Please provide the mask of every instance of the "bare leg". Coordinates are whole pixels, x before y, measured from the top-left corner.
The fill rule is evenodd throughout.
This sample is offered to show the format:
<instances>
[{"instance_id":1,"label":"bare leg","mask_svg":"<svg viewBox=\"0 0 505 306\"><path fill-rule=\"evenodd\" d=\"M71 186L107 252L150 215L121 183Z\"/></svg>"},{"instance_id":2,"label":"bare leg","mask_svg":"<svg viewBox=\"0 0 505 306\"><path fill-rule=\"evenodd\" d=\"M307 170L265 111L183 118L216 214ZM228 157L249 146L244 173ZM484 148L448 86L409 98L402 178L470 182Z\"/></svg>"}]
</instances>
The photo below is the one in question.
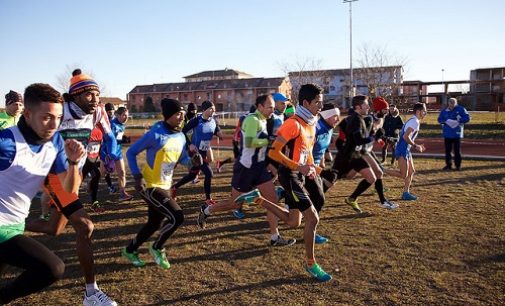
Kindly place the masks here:
<instances>
[{"instance_id":1,"label":"bare leg","mask_svg":"<svg viewBox=\"0 0 505 306\"><path fill-rule=\"evenodd\" d=\"M94 263L94 257L93 253L91 237L94 227L92 222L87 214L84 209L81 208L72 214L69 218L72 225L76 233L76 245L77 253L81 267L84 273L86 283L90 284L95 282Z\"/></svg>"}]
</instances>

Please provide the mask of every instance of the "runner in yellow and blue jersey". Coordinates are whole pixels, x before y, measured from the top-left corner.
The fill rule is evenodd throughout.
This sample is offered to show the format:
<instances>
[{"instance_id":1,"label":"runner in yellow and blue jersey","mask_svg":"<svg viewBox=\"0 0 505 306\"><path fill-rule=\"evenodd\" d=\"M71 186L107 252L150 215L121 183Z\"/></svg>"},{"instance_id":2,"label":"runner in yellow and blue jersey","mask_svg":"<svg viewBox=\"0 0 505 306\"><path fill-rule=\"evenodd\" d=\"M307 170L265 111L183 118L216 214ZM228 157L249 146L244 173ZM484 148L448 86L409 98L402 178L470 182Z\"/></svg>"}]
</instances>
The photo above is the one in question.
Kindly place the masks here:
<instances>
[{"instance_id":1,"label":"runner in yellow and blue jersey","mask_svg":"<svg viewBox=\"0 0 505 306\"><path fill-rule=\"evenodd\" d=\"M148 204L148 219L146 224L142 227L137 235L126 248L122 249L122 255L128 259L134 266L140 267L146 265L138 256L138 248L154 234L159 228L159 236L149 247L149 251L158 265L165 270L171 266L166 258L164 245L167 240L184 221L184 215L181 208L171 196L169 191L172 183L173 170L178 163L189 163L189 157L185 151L186 139L184 134L180 132L180 127L184 119L184 107L179 101L166 98L161 101L164 121L153 128L129 148L126 154L131 172L135 179L135 188ZM146 150L146 164L141 173L137 163L137 155ZM142 178L145 182L145 188L142 187Z\"/></svg>"}]
</instances>

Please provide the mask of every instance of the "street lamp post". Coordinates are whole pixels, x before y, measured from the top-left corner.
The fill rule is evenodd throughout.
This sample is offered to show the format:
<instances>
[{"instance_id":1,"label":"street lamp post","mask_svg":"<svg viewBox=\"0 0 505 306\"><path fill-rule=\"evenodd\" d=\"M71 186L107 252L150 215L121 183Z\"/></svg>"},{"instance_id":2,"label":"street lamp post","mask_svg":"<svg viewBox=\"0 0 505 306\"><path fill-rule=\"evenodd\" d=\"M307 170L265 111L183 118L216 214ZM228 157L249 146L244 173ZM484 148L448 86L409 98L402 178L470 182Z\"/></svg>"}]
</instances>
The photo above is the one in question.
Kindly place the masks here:
<instances>
[{"instance_id":1,"label":"street lamp post","mask_svg":"<svg viewBox=\"0 0 505 306\"><path fill-rule=\"evenodd\" d=\"M355 92L354 83L353 73L352 54L352 2L359 1L357 0L343 0L343 3L349 3L349 22L350 42L350 50L349 48L350 56L350 91L349 95L350 99L354 96Z\"/></svg>"}]
</instances>

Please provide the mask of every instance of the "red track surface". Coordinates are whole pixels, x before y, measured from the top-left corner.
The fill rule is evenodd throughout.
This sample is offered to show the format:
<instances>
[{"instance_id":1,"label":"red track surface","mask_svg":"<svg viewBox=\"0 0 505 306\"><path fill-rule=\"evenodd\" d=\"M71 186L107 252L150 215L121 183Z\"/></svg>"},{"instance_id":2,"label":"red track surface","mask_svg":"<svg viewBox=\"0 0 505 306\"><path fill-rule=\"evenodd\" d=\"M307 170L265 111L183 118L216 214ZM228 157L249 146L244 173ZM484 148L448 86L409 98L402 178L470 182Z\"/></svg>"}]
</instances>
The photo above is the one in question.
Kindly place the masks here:
<instances>
[{"instance_id":1,"label":"red track surface","mask_svg":"<svg viewBox=\"0 0 505 306\"><path fill-rule=\"evenodd\" d=\"M480 140L468 139L463 139L461 147L463 155L478 155L482 156L505 157L505 141L488 140L484 139ZM444 154L444 142L443 138L417 138L416 143L424 144L426 148L425 154ZM223 147L232 147L231 139L232 141L231 135L225 135L225 138L219 142L219 145ZM217 141L215 137L212 143L213 148L217 146ZM132 142L136 141L139 137L132 137ZM376 145L375 150L379 151L381 149Z\"/></svg>"}]
</instances>

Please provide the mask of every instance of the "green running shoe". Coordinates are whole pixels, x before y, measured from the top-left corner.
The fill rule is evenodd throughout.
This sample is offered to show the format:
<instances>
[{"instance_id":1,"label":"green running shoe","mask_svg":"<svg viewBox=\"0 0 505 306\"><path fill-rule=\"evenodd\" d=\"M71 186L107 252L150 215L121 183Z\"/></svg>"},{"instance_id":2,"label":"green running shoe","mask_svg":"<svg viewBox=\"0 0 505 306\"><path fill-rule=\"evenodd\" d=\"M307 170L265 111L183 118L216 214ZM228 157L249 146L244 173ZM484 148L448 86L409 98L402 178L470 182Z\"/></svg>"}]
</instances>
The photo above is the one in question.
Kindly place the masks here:
<instances>
[{"instance_id":1,"label":"green running shoe","mask_svg":"<svg viewBox=\"0 0 505 306\"><path fill-rule=\"evenodd\" d=\"M129 253L126 249L127 248L123 248L121 251L122 256L129 260L135 267L141 267L145 266L145 262L140 259L139 256L138 252Z\"/></svg>"},{"instance_id":2,"label":"green running shoe","mask_svg":"<svg viewBox=\"0 0 505 306\"><path fill-rule=\"evenodd\" d=\"M357 200L353 199L349 197L345 199L345 203L353 208L354 211L358 213L362 213L362 211L358 204Z\"/></svg>"},{"instance_id":3,"label":"green running shoe","mask_svg":"<svg viewBox=\"0 0 505 306\"><path fill-rule=\"evenodd\" d=\"M157 265L158 264L162 269L166 269L170 268L170 264L167 259L166 256L165 249L158 250L153 248L153 244L151 243L149 246L149 252L153 257Z\"/></svg>"},{"instance_id":4,"label":"green running shoe","mask_svg":"<svg viewBox=\"0 0 505 306\"><path fill-rule=\"evenodd\" d=\"M280 201L284 198L285 198L285 191L283 187L281 186L275 186L275 192L277 196L277 200Z\"/></svg>"},{"instance_id":5,"label":"green running shoe","mask_svg":"<svg viewBox=\"0 0 505 306\"><path fill-rule=\"evenodd\" d=\"M318 280L319 281L324 282L328 281L332 279L332 276L324 271L317 263L314 263L310 269L306 263L304 263L304 267L308 273Z\"/></svg>"},{"instance_id":6,"label":"green running shoe","mask_svg":"<svg viewBox=\"0 0 505 306\"><path fill-rule=\"evenodd\" d=\"M243 204L245 203L250 204L254 203L254 200L262 196L258 189L255 189L249 192L245 193L244 193L236 198L234 201L237 204Z\"/></svg>"}]
</instances>

